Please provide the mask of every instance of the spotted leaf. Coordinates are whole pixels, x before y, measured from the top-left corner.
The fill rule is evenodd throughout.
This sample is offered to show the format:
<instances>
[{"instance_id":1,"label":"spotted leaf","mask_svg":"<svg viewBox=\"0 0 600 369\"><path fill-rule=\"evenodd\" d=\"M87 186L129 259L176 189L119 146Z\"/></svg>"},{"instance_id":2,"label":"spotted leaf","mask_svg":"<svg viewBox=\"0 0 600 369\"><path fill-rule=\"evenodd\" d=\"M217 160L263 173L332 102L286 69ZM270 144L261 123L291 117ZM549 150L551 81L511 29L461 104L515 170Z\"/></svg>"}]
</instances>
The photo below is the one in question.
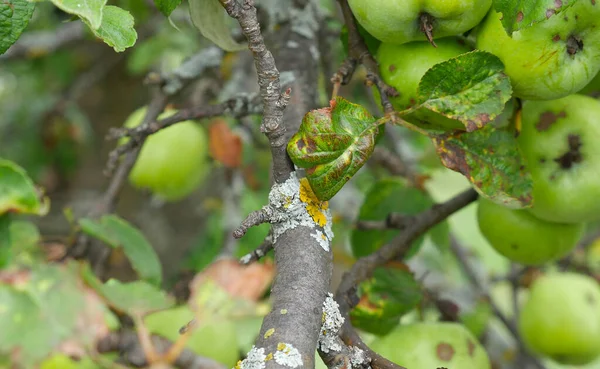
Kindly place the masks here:
<instances>
[{"instance_id":1,"label":"spotted leaf","mask_svg":"<svg viewBox=\"0 0 600 369\"><path fill-rule=\"evenodd\" d=\"M330 106L312 111L306 114L298 131L288 143L287 150L292 160L298 167L305 168L308 180L315 194L319 200L324 201L331 199L356 172L362 167L373 151L378 130L376 119L363 107L339 97L330 102Z\"/></svg>"}]
</instances>

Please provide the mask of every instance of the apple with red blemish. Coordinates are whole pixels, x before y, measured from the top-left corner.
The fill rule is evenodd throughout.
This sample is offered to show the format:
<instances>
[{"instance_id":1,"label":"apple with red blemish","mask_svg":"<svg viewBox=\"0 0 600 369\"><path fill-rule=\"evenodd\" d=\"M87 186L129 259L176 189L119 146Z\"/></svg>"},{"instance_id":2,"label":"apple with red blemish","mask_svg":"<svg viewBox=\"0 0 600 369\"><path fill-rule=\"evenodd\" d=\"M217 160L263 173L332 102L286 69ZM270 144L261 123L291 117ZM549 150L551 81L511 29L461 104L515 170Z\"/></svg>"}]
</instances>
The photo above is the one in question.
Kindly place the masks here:
<instances>
[{"instance_id":1,"label":"apple with red blemish","mask_svg":"<svg viewBox=\"0 0 600 369\"><path fill-rule=\"evenodd\" d=\"M400 325L388 334L374 340L369 347L379 354L397 364L410 369L454 368L467 369L490 369L491 365L486 351L470 331L461 324L450 322L423 322L406 325Z\"/></svg>"},{"instance_id":2,"label":"apple with red blemish","mask_svg":"<svg viewBox=\"0 0 600 369\"><path fill-rule=\"evenodd\" d=\"M413 107L417 102L418 87L422 77L433 66L472 50L461 40L454 37L449 37L437 40L437 48L433 48L426 42L418 41L397 45L385 43L381 44L376 55L379 66L380 75L385 82L396 89L399 94L397 97L390 97L390 101L396 110L400 111ZM417 112L402 118L410 122L417 123L421 121L436 125L464 130L464 124L434 113L429 114L421 112ZM374 94L378 94L377 89L373 88Z\"/></svg>"},{"instance_id":3,"label":"apple with red blemish","mask_svg":"<svg viewBox=\"0 0 600 369\"><path fill-rule=\"evenodd\" d=\"M540 276L531 286L528 297L521 308L519 318L519 332L527 347L533 352L550 358L558 363L570 365L585 365L597 359L600 355L600 288L596 280L588 276L574 273L559 273L556 272Z\"/></svg>"},{"instance_id":4,"label":"apple with red blemish","mask_svg":"<svg viewBox=\"0 0 600 369\"><path fill-rule=\"evenodd\" d=\"M515 96L529 100L546 100L557 99L578 92L588 84L600 69L600 5L590 0L576 1L572 6L557 14L550 12L548 19L508 35L501 23L501 14L492 10L476 30L476 48L495 54L504 62L506 74L510 77Z\"/></svg>"},{"instance_id":5,"label":"apple with red blemish","mask_svg":"<svg viewBox=\"0 0 600 369\"><path fill-rule=\"evenodd\" d=\"M492 0L452 0L448 1L422 0L382 0L374 2L373 0L348 0L351 9L358 22L374 37L386 43L401 44L413 41L423 41L428 40L435 46L438 38L459 35L475 27L483 18L491 6Z\"/></svg>"},{"instance_id":6,"label":"apple with red blemish","mask_svg":"<svg viewBox=\"0 0 600 369\"><path fill-rule=\"evenodd\" d=\"M517 140L533 182L533 206L529 211L538 218L551 222L564 223L582 223L600 220L600 181L600 146L597 141L600 136L600 101L587 96L575 94L560 99L549 101L525 101L522 110L522 129Z\"/></svg>"}]
</instances>

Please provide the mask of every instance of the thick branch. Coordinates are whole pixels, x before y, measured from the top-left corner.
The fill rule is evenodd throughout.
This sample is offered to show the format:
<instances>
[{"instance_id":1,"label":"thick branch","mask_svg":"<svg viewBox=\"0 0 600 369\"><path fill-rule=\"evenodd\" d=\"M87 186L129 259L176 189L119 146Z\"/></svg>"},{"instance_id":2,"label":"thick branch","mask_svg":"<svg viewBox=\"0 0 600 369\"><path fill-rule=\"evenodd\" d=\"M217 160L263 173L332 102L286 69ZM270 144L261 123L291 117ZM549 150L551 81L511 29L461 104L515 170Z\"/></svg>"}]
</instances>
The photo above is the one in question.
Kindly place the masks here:
<instances>
[{"instance_id":1,"label":"thick branch","mask_svg":"<svg viewBox=\"0 0 600 369\"><path fill-rule=\"evenodd\" d=\"M288 135L299 126L302 116L316 105L316 76L313 84L311 78L318 67L317 29L318 23L315 1L272 2L273 20L278 23L269 25L278 29L271 34L280 65L285 66L285 80L280 82L280 75L273 56L266 46L260 31L255 9L251 0L221 0L229 15L238 20L254 58L258 76L258 82L263 100L264 114L261 129L269 139L273 162L273 178L277 185L285 182L294 183L294 167L286 152ZM328 291L332 270L332 253L320 244L324 242L310 225L295 218L300 213L284 212L281 216L290 227L283 227L277 219L273 218L274 251L277 273L272 289L272 310L265 318L253 350L247 359L251 365L253 359L270 356L274 359L265 361L266 368L277 367L289 366L303 365L308 368L314 368L314 355L321 326L321 307ZM294 92L291 108L284 113L292 88ZM281 93L281 84L286 84L285 92ZM303 208L295 206L296 210Z\"/></svg>"},{"instance_id":2,"label":"thick branch","mask_svg":"<svg viewBox=\"0 0 600 369\"><path fill-rule=\"evenodd\" d=\"M289 174L294 170L293 166L286 153L285 126L282 122L283 118L283 112L290 98L290 91L281 92L279 73L273 56L266 46L261 32L256 10L251 0L244 0L241 4L236 0L220 0L229 15L238 21L248 41L248 46L253 55L258 76L258 83L263 103L264 109L261 127L261 131L266 134L270 142L274 167L274 180L278 183L282 183L289 178Z\"/></svg>"}]
</instances>

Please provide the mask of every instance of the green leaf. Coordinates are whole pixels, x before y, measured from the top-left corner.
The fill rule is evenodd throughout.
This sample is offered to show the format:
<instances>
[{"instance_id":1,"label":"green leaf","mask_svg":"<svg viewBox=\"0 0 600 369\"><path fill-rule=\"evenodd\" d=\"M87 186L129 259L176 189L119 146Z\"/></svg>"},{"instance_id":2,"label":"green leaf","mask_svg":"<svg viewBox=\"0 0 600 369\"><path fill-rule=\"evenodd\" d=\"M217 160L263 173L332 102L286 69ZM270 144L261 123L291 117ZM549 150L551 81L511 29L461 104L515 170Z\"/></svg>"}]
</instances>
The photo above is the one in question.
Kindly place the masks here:
<instances>
[{"instance_id":1,"label":"green leaf","mask_svg":"<svg viewBox=\"0 0 600 369\"><path fill-rule=\"evenodd\" d=\"M493 6L497 12L502 13L502 24L509 35L518 30L529 27L565 10L578 0L493 0Z\"/></svg>"},{"instance_id":2,"label":"green leaf","mask_svg":"<svg viewBox=\"0 0 600 369\"><path fill-rule=\"evenodd\" d=\"M10 262L12 258L11 241L10 226L11 222L11 218L10 214L0 215L0 269L5 268Z\"/></svg>"},{"instance_id":3,"label":"green leaf","mask_svg":"<svg viewBox=\"0 0 600 369\"><path fill-rule=\"evenodd\" d=\"M137 39L137 33L134 27L134 18L129 12L116 6L109 5L104 8L101 25L96 29L92 28L89 22L86 22L96 36L100 38L117 52L121 52L134 45Z\"/></svg>"},{"instance_id":4,"label":"green leaf","mask_svg":"<svg viewBox=\"0 0 600 369\"><path fill-rule=\"evenodd\" d=\"M160 262L154 250L140 231L121 218L115 215L107 215L102 217L98 222L90 219L82 219L78 222L84 232L104 242L114 248L122 247L125 254L140 277L156 285L160 285L162 278L162 270Z\"/></svg>"},{"instance_id":5,"label":"green leaf","mask_svg":"<svg viewBox=\"0 0 600 369\"><path fill-rule=\"evenodd\" d=\"M490 125L471 133L462 132L434 135L432 139L442 163L446 167L462 174L473 184L475 189L480 195L493 201L511 208L523 208L532 206L532 182L530 174L525 169L525 162L518 148L514 133L504 130L496 129Z\"/></svg>"},{"instance_id":6,"label":"green leaf","mask_svg":"<svg viewBox=\"0 0 600 369\"><path fill-rule=\"evenodd\" d=\"M3 0L0 4L0 54L3 54L11 45L15 43L27 26L35 8L35 4L26 0Z\"/></svg>"},{"instance_id":7,"label":"green leaf","mask_svg":"<svg viewBox=\"0 0 600 369\"><path fill-rule=\"evenodd\" d=\"M168 17L180 4L182 0L154 0L154 2L158 10L166 16Z\"/></svg>"},{"instance_id":8,"label":"green leaf","mask_svg":"<svg viewBox=\"0 0 600 369\"><path fill-rule=\"evenodd\" d=\"M406 181L400 178L386 178L374 184L366 195L358 216L358 221L384 221L390 213L398 213L408 215L415 215L431 207L434 203L430 196L421 190L409 186ZM357 258L372 254L403 231L397 229L383 230L367 230L353 229L351 236L351 246L354 256ZM414 241L406 257L410 257L418 251L424 240L424 236Z\"/></svg>"},{"instance_id":9,"label":"green leaf","mask_svg":"<svg viewBox=\"0 0 600 369\"><path fill-rule=\"evenodd\" d=\"M306 168L306 174L310 184L316 196L322 201L330 200L356 172L362 167L373 151L378 130L378 126L374 117L363 107L339 97L330 102L330 107L323 108L311 111L304 116L299 130L288 143L287 150L293 162L299 167Z\"/></svg>"},{"instance_id":10,"label":"green leaf","mask_svg":"<svg viewBox=\"0 0 600 369\"><path fill-rule=\"evenodd\" d=\"M9 223L8 232L8 239L9 243L6 245L2 245L2 218L9 216L6 214L0 217L0 254L4 253L10 257L6 260L13 264L32 265L40 260L44 256L39 246L40 234L36 225L32 222L20 220L13 220ZM0 268L3 266L0 261Z\"/></svg>"},{"instance_id":11,"label":"green leaf","mask_svg":"<svg viewBox=\"0 0 600 369\"><path fill-rule=\"evenodd\" d=\"M123 283L114 279L110 279L97 290L109 303L112 306L121 311L131 314L138 314L142 315L159 310L167 309L174 305L174 301L165 292L150 284L144 281L136 281L127 283Z\"/></svg>"},{"instance_id":12,"label":"green leaf","mask_svg":"<svg viewBox=\"0 0 600 369\"><path fill-rule=\"evenodd\" d=\"M359 294L360 300L357 306L352 310L350 315L353 326L373 334L384 335L390 332L398 323L399 318L414 309L422 300L422 288L411 273L403 264L376 268L373 277L361 284L359 288Z\"/></svg>"},{"instance_id":13,"label":"green leaf","mask_svg":"<svg viewBox=\"0 0 600 369\"><path fill-rule=\"evenodd\" d=\"M14 350L19 350L19 363L24 367L31 367L49 353L63 340L71 336L75 331L78 316L85 308L85 301L82 293L76 282L74 268L66 268L54 265L39 265L29 274L29 278L17 287L6 285L0 285L0 352L8 352Z\"/></svg>"},{"instance_id":14,"label":"green leaf","mask_svg":"<svg viewBox=\"0 0 600 369\"><path fill-rule=\"evenodd\" d=\"M24 169L11 161L0 159L0 215L9 212L29 214L43 215L47 214L49 207L49 199L41 197L33 182L27 175Z\"/></svg>"},{"instance_id":15,"label":"green leaf","mask_svg":"<svg viewBox=\"0 0 600 369\"><path fill-rule=\"evenodd\" d=\"M235 41L231 35L229 24L231 24L232 20L222 6L219 0L189 0L189 6L191 18L194 25L198 28L202 35L224 50L232 52L241 50L247 47L245 43L241 44Z\"/></svg>"},{"instance_id":16,"label":"green leaf","mask_svg":"<svg viewBox=\"0 0 600 369\"><path fill-rule=\"evenodd\" d=\"M96 30L101 26L103 15L103 11L107 0L50 0L55 6L67 13L78 16L87 23L92 30ZM41 0L34 0L39 1Z\"/></svg>"},{"instance_id":17,"label":"green leaf","mask_svg":"<svg viewBox=\"0 0 600 369\"><path fill-rule=\"evenodd\" d=\"M479 129L491 121L504 110L506 102L511 98L512 90L509 78L504 72L504 66L500 59L492 54L481 51L473 51L435 65L425 73L420 82L418 92L418 112L426 110L450 119L461 122L469 132Z\"/></svg>"}]
</instances>

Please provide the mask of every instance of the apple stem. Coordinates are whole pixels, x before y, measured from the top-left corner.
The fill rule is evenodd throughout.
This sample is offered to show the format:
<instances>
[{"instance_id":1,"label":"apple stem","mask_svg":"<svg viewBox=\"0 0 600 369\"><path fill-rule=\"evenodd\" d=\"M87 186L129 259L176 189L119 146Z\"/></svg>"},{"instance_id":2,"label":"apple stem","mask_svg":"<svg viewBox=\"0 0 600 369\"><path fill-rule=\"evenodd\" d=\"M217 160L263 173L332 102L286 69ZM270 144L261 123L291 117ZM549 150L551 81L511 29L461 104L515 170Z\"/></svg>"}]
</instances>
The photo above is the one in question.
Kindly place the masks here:
<instances>
[{"instance_id":1,"label":"apple stem","mask_svg":"<svg viewBox=\"0 0 600 369\"><path fill-rule=\"evenodd\" d=\"M425 35L432 46L437 47L433 39L433 23L435 18L431 15L427 13L421 13L419 17L420 29Z\"/></svg>"}]
</instances>

